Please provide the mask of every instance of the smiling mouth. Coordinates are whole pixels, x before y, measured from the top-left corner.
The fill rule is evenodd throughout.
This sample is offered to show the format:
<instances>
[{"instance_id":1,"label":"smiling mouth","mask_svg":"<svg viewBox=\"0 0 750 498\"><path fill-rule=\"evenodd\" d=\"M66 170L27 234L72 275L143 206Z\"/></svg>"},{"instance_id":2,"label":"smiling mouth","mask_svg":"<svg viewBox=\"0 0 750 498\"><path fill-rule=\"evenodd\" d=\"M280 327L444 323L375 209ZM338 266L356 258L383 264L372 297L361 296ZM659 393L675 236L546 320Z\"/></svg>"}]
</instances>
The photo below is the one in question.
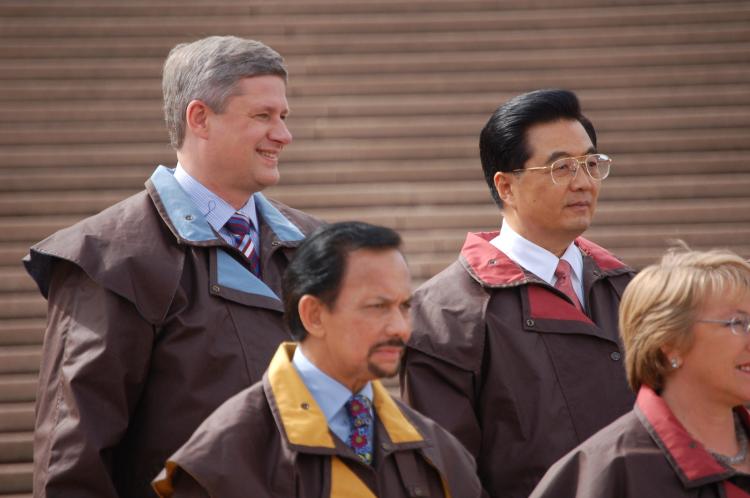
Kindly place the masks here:
<instances>
[{"instance_id":1,"label":"smiling mouth","mask_svg":"<svg viewBox=\"0 0 750 498\"><path fill-rule=\"evenodd\" d=\"M279 154L280 151L271 151L257 150L257 153L263 157L267 159L274 160L274 161L278 160Z\"/></svg>"},{"instance_id":2,"label":"smiling mouth","mask_svg":"<svg viewBox=\"0 0 750 498\"><path fill-rule=\"evenodd\" d=\"M750 364L744 364L736 367L736 369L744 373L750 373Z\"/></svg>"}]
</instances>

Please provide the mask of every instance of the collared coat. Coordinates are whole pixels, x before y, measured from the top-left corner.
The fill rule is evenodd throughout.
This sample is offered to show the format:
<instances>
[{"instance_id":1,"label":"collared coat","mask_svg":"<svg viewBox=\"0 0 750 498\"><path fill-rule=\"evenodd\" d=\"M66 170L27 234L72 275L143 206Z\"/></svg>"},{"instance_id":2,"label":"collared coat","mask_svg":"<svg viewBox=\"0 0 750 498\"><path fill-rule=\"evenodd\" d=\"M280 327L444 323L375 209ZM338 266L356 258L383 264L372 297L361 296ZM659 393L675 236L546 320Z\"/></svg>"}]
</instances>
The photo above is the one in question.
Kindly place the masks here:
<instances>
[{"instance_id":1,"label":"collared coat","mask_svg":"<svg viewBox=\"0 0 750 498\"><path fill-rule=\"evenodd\" d=\"M526 498L550 465L581 442L632 408L634 397L626 382L618 331L618 308L621 295L634 271L604 249L581 237L574 242L583 254L583 279L586 313L579 311L566 295L516 264L490 243L497 233L469 233L457 261L416 290L413 301L414 331L407 348L402 381L403 396L411 406L439 423L460 439L477 459L479 476L488 495L497 498Z\"/></svg>"},{"instance_id":2,"label":"collared coat","mask_svg":"<svg viewBox=\"0 0 750 498\"><path fill-rule=\"evenodd\" d=\"M34 445L34 497L76 498L143 497L154 496L150 482L163 466L165 459L184 443L203 420L225 400L260 379L279 343L291 338L282 321L281 276L296 247L319 222L312 217L255 194L260 229L262 281L250 271L247 259L214 231L168 169L160 165L146 183L145 190L32 246L24 264L48 302L48 322L44 341L37 399Z\"/></svg>"},{"instance_id":3,"label":"collared coat","mask_svg":"<svg viewBox=\"0 0 750 498\"><path fill-rule=\"evenodd\" d=\"M430 420L391 398L380 382L373 381L373 407L376 418L373 465L367 465L361 462L354 452L330 431L325 417L291 362L296 345L289 342L280 346L261 382L230 399L205 421L185 445L167 460L165 469L153 483L161 497L185 498L190 497L243 498L249 496L289 498L361 498L442 497L465 498L480 497L481 489L472 457L455 438Z\"/></svg>"},{"instance_id":4,"label":"collared coat","mask_svg":"<svg viewBox=\"0 0 750 498\"><path fill-rule=\"evenodd\" d=\"M750 498L750 475L742 474L714 459L701 443L695 440L679 422L663 399L648 387L641 387L634 409L596 434L552 466L532 494L530 498L586 498L590 497L629 498L655 497L667 498ZM736 407L745 431L750 430L750 415L745 407Z\"/></svg>"}]
</instances>

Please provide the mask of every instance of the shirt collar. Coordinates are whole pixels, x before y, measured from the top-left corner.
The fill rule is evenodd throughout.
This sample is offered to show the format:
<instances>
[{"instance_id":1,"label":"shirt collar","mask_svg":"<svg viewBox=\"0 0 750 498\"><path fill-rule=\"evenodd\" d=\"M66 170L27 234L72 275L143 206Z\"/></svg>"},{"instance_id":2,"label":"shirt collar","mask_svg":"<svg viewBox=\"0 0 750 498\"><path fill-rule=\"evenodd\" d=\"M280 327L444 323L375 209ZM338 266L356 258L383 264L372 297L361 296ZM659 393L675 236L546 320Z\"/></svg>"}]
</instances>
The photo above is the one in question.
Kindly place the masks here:
<instances>
[{"instance_id":1,"label":"shirt collar","mask_svg":"<svg viewBox=\"0 0 750 498\"><path fill-rule=\"evenodd\" d=\"M234 208L224 200L218 196L193 177L178 163L175 170L174 175L175 179L199 209L213 229L219 232L224 226L231 216L236 212ZM246 203L237 211L248 217L252 222L257 231L259 229L256 209L254 195L251 195Z\"/></svg>"},{"instance_id":2,"label":"shirt collar","mask_svg":"<svg viewBox=\"0 0 750 498\"><path fill-rule=\"evenodd\" d=\"M583 262L582 255L574 243L570 244L561 258L521 236L506 223L503 223L499 234L489 242L496 247L516 263L551 285L554 285L554 273L560 259L566 260L571 265L574 277L578 282L582 282Z\"/></svg>"},{"instance_id":3,"label":"shirt collar","mask_svg":"<svg viewBox=\"0 0 750 498\"><path fill-rule=\"evenodd\" d=\"M292 362L302 379L304 383L323 412L328 423L340 411L352 396L352 392L346 387L323 372L304 355L301 348L296 347L293 357ZM357 394L362 395L373 401L373 390L372 385L369 381Z\"/></svg>"}]
</instances>

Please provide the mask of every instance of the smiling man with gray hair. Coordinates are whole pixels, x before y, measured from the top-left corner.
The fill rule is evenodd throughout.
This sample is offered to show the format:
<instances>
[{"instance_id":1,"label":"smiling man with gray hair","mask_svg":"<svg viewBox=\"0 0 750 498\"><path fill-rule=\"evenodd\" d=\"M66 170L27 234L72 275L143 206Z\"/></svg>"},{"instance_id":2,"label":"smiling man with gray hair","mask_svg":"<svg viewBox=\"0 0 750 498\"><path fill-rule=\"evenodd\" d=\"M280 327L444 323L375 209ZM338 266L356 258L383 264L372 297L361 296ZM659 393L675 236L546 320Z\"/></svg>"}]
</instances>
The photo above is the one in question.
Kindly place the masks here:
<instances>
[{"instance_id":1,"label":"smiling man with gray hair","mask_svg":"<svg viewBox=\"0 0 750 498\"><path fill-rule=\"evenodd\" d=\"M34 450L34 496L39 497L153 497L149 483L162 467L164 460L185 442L201 421L226 399L259 380L278 345L290 337L283 320L281 276L297 246L318 223L314 218L264 197L260 191L279 182L278 160L282 151L293 139L284 121L289 111L286 96L286 68L280 55L260 42L222 35L175 46L165 63L163 77L164 111L171 142L178 159L176 167L158 166L141 192L36 244L23 262L49 303L38 394Z\"/></svg>"}]
</instances>

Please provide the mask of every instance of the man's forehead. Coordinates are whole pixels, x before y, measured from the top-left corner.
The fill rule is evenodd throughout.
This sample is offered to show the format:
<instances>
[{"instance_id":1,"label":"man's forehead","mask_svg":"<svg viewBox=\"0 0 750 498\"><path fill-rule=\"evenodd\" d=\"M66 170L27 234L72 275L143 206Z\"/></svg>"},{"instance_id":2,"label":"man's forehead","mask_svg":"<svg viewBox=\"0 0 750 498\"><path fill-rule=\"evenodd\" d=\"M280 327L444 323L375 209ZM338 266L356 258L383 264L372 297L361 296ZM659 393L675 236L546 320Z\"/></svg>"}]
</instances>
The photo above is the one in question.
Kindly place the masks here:
<instances>
[{"instance_id":1,"label":"man's forehead","mask_svg":"<svg viewBox=\"0 0 750 498\"><path fill-rule=\"evenodd\" d=\"M595 152L595 148L583 125L575 120L562 120L552 122L535 124L526 131L526 140L531 157L538 159L553 160L560 157L577 156Z\"/></svg>"},{"instance_id":2,"label":"man's forehead","mask_svg":"<svg viewBox=\"0 0 750 498\"><path fill-rule=\"evenodd\" d=\"M393 292L390 290L404 285L400 280L410 282L410 276L408 267L402 254L398 249L391 249L376 250L368 249L357 249L348 254L344 281L356 284L362 291L373 295L380 293L387 296Z\"/></svg>"}]
</instances>

